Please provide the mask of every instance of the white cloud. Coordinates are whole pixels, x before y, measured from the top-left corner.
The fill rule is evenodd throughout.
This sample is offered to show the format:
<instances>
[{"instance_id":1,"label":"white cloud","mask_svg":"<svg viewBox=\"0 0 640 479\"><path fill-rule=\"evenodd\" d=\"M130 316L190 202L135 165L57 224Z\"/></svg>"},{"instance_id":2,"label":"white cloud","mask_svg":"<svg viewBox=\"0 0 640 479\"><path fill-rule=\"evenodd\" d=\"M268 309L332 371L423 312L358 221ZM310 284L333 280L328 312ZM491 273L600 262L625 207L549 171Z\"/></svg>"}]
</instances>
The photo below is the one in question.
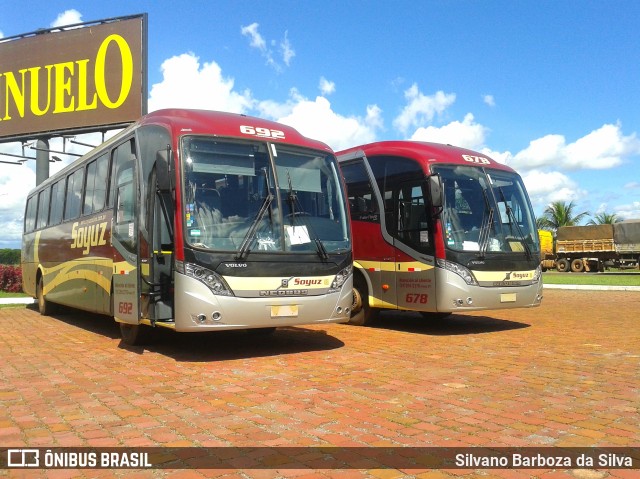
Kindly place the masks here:
<instances>
[{"instance_id":1,"label":"white cloud","mask_svg":"<svg viewBox=\"0 0 640 479\"><path fill-rule=\"evenodd\" d=\"M640 141L636 138L635 134L628 136L623 135L619 124L614 125L607 124L579 139L574 143L567 145L566 150L566 155L569 167L577 168L598 169L602 169L611 168L619 165L623 162L625 157L636 154L640 154Z\"/></svg>"},{"instance_id":2,"label":"white cloud","mask_svg":"<svg viewBox=\"0 0 640 479\"><path fill-rule=\"evenodd\" d=\"M291 44L288 38L288 31L285 31L285 35L283 40L281 41L280 46L284 63L288 66L290 65L291 59L295 56L295 52L291 45Z\"/></svg>"},{"instance_id":3,"label":"white cloud","mask_svg":"<svg viewBox=\"0 0 640 479\"><path fill-rule=\"evenodd\" d=\"M294 127L306 136L323 141L336 150L375 140L377 131L383 127L380 109L375 105L367 106L366 115L345 117L332 110L330 102L324 96L319 96L313 101L306 98L295 88L290 90L289 97L283 102L270 99L260 100L254 99L250 91L239 92L234 89L234 79L224 76L220 67L214 62L201 64L198 57L191 53L170 58L162 63L163 80L151 87L149 102L149 111L170 107L211 109L243 113L250 113L255 110L259 116L276 120ZM329 90L336 87L333 82L320 82Z\"/></svg>"},{"instance_id":4,"label":"white cloud","mask_svg":"<svg viewBox=\"0 0 640 479\"><path fill-rule=\"evenodd\" d=\"M446 94L442 91L438 91L434 95L430 96L425 95L419 91L417 84L414 84L403 93L408 104L403 109L399 116L394 119L393 126L405 135L410 128L418 128L426 125L432 121L435 116L440 114L455 102L456 95L452 93Z\"/></svg>"},{"instance_id":5,"label":"white cloud","mask_svg":"<svg viewBox=\"0 0 640 479\"><path fill-rule=\"evenodd\" d=\"M52 28L65 26L80 23L82 22L82 15L78 11L74 9L70 9L58 15L58 16L50 25Z\"/></svg>"},{"instance_id":6,"label":"white cloud","mask_svg":"<svg viewBox=\"0 0 640 479\"><path fill-rule=\"evenodd\" d=\"M635 134L623 136L620 125L606 124L568 145L564 136L556 134L550 135L531 141L528 147L515 155L510 166L519 169L527 169L545 167L570 170L585 169L607 169L621 165L627 157L640 154L640 143Z\"/></svg>"},{"instance_id":7,"label":"white cloud","mask_svg":"<svg viewBox=\"0 0 640 479\"><path fill-rule=\"evenodd\" d=\"M336 88L335 83L326 79L325 77L321 77L320 80L319 84L319 88L323 96L324 95L329 95L335 92Z\"/></svg>"},{"instance_id":8,"label":"white cloud","mask_svg":"<svg viewBox=\"0 0 640 479\"><path fill-rule=\"evenodd\" d=\"M640 201L633 201L632 203L620 205L614 208L614 213L620 218L624 220L629 219L640 219Z\"/></svg>"},{"instance_id":9,"label":"white cloud","mask_svg":"<svg viewBox=\"0 0 640 479\"><path fill-rule=\"evenodd\" d=\"M473 114L468 113L462 122L454 121L441 127L430 126L418 128L410 138L411 140L450 144L461 147L478 150L484 145L487 128L475 122Z\"/></svg>"},{"instance_id":10,"label":"white cloud","mask_svg":"<svg viewBox=\"0 0 640 479\"><path fill-rule=\"evenodd\" d=\"M200 64L199 58L191 53L172 57L164 61L161 67L163 78L162 82L154 84L151 88L148 103L149 111L172 107L221 110L239 113L244 113L253 106L254 102L250 90L240 92L234 91L234 79L222 76L222 71L218 64L214 62Z\"/></svg>"},{"instance_id":11,"label":"white cloud","mask_svg":"<svg viewBox=\"0 0 640 479\"><path fill-rule=\"evenodd\" d=\"M493 96L493 95L488 94L483 96L483 102L487 105L491 107L495 107L495 100Z\"/></svg>"},{"instance_id":12,"label":"white cloud","mask_svg":"<svg viewBox=\"0 0 640 479\"><path fill-rule=\"evenodd\" d=\"M562 173L556 171L550 172L546 172L539 170L532 170L522 175L525 186L531 198L533 205L541 209L545 207L550 203L556 201L563 201L567 202L581 199L587 194L584 190L580 189L577 183L567 176Z\"/></svg>"},{"instance_id":13,"label":"white cloud","mask_svg":"<svg viewBox=\"0 0 640 479\"><path fill-rule=\"evenodd\" d=\"M304 135L325 142L336 151L375 140L377 130L382 127L381 110L375 105L367 106L367 113L365 117L345 117L333 111L330 103L325 97L319 96L313 101L301 98L297 98L289 114L275 119L280 122L294 127Z\"/></svg>"},{"instance_id":14,"label":"white cloud","mask_svg":"<svg viewBox=\"0 0 640 479\"><path fill-rule=\"evenodd\" d=\"M487 147L483 147L478 150L484 155L487 156L497 162L503 164L507 164L512 157L511 152L507 151L503 152L495 151Z\"/></svg>"},{"instance_id":15,"label":"white cloud","mask_svg":"<svg viewBox=\"0 0 640 479\"><path fill-rule=\"evenodd\" d=\"M255 22L250 25L241 28L241 34L250 38L250 46L256 48L261 51L267 51L266 42L262 36L258 31L259 24Z\"/></svg>"},{"instance_id":16,"label":"white cloud","mask_svg":"<svg viewBox=\"0 0 640 479\"><path fill-rule=\"evenodd\" d=\"M251 47L257 49L266 60L267 64L279 72L282 70L282 66L275 60L273 50L268 45L268 43L273 47L277 46L274 40L268 42L259 32L259 23L255 22L249 25L241 27L241 34L249 38ZM286 66L290 66L291 60L296 55L288 36L288 31L285 31L283 39L279 42L279 49L283 62Z\"/></svg>"}]
</instances>

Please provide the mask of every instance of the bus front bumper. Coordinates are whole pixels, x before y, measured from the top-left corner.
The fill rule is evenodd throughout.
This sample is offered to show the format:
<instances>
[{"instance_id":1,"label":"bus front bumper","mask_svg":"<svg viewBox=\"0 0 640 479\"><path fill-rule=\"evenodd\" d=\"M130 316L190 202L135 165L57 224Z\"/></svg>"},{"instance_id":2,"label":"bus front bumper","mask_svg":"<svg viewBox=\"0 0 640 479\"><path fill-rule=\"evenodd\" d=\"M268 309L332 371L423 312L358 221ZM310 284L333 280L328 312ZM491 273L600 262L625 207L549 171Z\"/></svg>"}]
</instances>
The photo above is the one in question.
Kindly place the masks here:
<instances>
[{"instance_id":1,"label":"bus front bumper","mask_svg":"<svg viewBox=\"0 0 640 479\"><path fill-rule=\"evenodd\" d=\"M248 298L214 295L208 287L195 279L176 272L175 279L175 331L184 332L279 327L307 324L344 323L350 319L350 310L352 303L352 278L347 279L339 291L316 296L276 297L260 297Z\"/></svg>"}]
</instances>

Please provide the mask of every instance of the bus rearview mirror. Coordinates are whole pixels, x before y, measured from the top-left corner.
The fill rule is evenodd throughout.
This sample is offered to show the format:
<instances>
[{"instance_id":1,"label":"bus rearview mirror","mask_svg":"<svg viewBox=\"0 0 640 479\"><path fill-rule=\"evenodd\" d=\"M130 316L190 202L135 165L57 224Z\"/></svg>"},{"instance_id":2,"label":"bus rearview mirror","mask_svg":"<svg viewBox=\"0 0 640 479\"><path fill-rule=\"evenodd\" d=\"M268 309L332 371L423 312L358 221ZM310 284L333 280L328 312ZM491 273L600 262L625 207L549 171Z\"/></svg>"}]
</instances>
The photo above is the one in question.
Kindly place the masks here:
<instances>
[{"instance_id":1,"label":"bus rearview mirror","mask_svg":"<svg viewBox=\"0 0 640 479\"><path fill-rule=\"evenodd\" d=\"M432 175L428 177L428 184L431 203L432 207L436 208L440 208L443 206L442 193L442 183L440 175Z\"/></svg>"},{"instance_id":2,"label":"bus rearview mirror","mask_svg":"<svg viewBox=\"0 0 640 479\"><path fill-rule=\"evenodd\" d=\"M162 191L172 191L171 159L171 151L169 147L166 149L157 151L155 166L157 182L158 184L158 189Z\"/></svg>"}]
</instances>

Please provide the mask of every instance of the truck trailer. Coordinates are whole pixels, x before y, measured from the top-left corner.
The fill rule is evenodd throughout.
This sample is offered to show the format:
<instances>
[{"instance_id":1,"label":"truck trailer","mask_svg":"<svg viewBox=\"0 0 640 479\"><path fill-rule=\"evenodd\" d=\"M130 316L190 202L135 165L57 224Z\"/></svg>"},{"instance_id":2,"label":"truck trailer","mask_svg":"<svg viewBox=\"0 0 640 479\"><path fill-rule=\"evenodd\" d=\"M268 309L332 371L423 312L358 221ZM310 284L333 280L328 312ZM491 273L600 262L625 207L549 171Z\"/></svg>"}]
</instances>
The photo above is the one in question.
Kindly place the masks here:
<instances>
[{"instance_id":1,"label":"truck trailer","mask_svg":"<svg viewBox=\"0 0 640 479\"><path fill-rule=\"evenodd\" d=\"M556 269L561 272L604 271L605 267L610 265L616 267L640 267L640 219L636 219L610 224L558 227L554 246L550 247L551 232L543 230L538 231L541 243L541 265L543 270Z\"/></svg>"}]
</instances>

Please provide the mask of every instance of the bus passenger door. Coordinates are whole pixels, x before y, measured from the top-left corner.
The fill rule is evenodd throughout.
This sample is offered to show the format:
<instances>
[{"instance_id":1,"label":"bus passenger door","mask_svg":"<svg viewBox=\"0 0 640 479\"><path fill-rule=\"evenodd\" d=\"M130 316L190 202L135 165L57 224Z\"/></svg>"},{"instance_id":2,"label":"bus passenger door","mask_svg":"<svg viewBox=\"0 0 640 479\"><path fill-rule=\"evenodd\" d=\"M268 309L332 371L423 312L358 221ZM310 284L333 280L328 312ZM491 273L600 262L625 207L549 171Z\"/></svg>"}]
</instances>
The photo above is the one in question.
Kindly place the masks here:
<instances>
[{"instance_id":1,"label":"bus passenger door","mask_svg":"<svg viewBox=\"0 0 640 479\"><path fill-rule=\"evenodd\" d=\"M172 268L173 242L171 232L171 226L173 215L173 208L171 200L164 195L155 191L155 182L152 182L153 186L149 194L151 198L149 211L151 220L148 225L151 238L147 253L143 255L143 266L142 270L143 278L143 293L141 299L143 303L143 316L154 321L167 321L173 319L173 296L172 291L173 285Z\"/></svg>"},{"instance_id":2,"label":"bus passenger door","mask_svg":"<svg viewBox=\"0 0 640 479\"><path fill-rule=\"evenodd\" d=\"M434 277L433 259L434 249L430 232L431 221L428 214L426 198L427 187L422 177L400 183L394 192L395 206L394 230L392 234L396 248L395 264L397 305L399 309L422 311L435 310L435 297L433 293Z\"/></svg>"},{"instance_id":3,"label":"bus passenger door","mask_svg":"<svg viewBox=\"0 0 640 479\"><path fill-rule=\"evenodd\" d=\"M112 231L113 259L113 285L112 296L113 314L116 321L135 325L139 324L139 296L140 298L138 240L137 197L135 159L130 151L129 143L119 146L129 150L128 154L121 152L114 155L114 162L117 162L114 185L115 199ZM128 160L123 158L120 154L128 156Z\"/></svg>"}]
</instances>

